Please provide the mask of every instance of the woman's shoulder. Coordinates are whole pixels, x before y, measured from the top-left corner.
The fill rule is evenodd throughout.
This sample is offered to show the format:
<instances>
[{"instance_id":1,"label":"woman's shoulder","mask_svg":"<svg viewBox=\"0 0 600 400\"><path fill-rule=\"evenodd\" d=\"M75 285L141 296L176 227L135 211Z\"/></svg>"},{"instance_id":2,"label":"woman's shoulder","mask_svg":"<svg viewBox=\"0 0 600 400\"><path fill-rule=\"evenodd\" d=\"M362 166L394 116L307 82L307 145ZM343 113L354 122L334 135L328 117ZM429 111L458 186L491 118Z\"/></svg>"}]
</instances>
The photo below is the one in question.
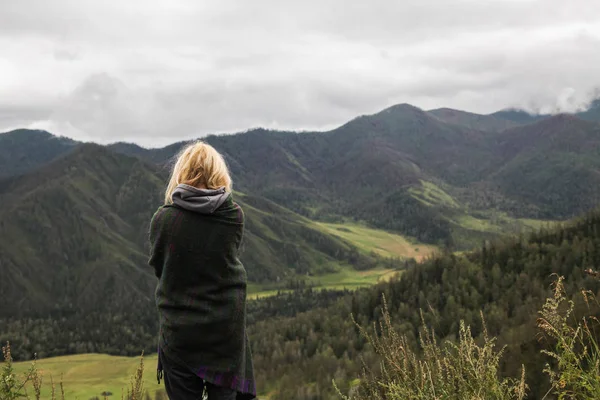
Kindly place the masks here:
<instances>
[{"instance_id":1,"label":"woman's shoulder","mask_svg":"<svg viewBox=\"0 0 600 400\"><path fill-rule=\"evenodd\" d=\"M233 204L237 212L238 222L239 222L243 223L244 221L245 216L244 212L242 208L238 203L234 201Z\"/></svg>"},{"instance_id":2,"label":"woman's shoulder","mask_svg":"<svg viewBox=\"0 0 600 400\"><path fill-rule=\"evenodd\" d=\"M176 216L181 213L181 209L178 208L171 205L161 205L155 212L152 217L151 222L151 226L156 226L167 220L171 219L172 217Z\"/></svg>"}]
</instances>

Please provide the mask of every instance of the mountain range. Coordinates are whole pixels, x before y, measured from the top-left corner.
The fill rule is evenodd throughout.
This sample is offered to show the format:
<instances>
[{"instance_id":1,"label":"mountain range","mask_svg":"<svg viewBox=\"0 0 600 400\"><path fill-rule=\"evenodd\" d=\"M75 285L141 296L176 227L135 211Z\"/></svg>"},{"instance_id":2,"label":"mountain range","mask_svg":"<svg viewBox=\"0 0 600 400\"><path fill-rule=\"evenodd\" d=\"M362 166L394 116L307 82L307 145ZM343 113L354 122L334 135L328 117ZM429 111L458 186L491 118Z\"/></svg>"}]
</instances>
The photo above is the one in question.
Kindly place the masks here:
<instances>
[{"instance_id":1,"label":"mountain range","mask_svg":"<svg viewBox=\"0 0 600 400\"><path fill-rule=\"evenodd\" d=\"M461 250L504 235L527 232L553 220L566 219L595 207L600 199L600 123L593 118L599 115L600 103L596 102L591 110L575 115L532 116L516 109L485 115L447 109L425 111L407 104L393 106L374 115L361 116L329 132L283 132L258 129L233 135L209 136L203 139L225 155L235 181L236 197L247 213L247 229L243 257L251 282L283 283L302 276L323 274L345 268L370 269L384 262L379 256L361 251L353 244L322 229L313 221L356 222L409 236L413 240ZM146 264L146 235L149 219L160 204L170 162L186 142L178 142L164 148L148 149L127 142L103 146L57 137L45 131L18 130L0 134L0 291L2 298L0 316L31 315L48 312L99 307L108 292L121 299L152 296L153 278Z\"/></svg>"}]
</instances>

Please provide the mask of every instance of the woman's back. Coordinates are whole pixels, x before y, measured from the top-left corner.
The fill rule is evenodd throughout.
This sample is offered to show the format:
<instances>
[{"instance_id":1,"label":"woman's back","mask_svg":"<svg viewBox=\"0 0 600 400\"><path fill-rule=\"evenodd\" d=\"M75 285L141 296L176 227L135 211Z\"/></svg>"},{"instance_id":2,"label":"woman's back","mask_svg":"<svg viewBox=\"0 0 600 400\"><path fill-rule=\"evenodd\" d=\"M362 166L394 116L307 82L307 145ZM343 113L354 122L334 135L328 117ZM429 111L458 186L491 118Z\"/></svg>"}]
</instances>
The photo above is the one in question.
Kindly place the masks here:
<instances>
[{"instance_id":1,"label":"woman's back","mask_svg":"<svg viewBox=\"0 0 600 400\"><path fill-rule=\"evenodd\" d=\"M192 385L194 375L202 382L237 391L240 398L252 398L255 394L251 355L245 331L246 321L246 272L238 256L243 235L244 215L240 207L233 201L231 192L224 187L209 189L179 183L168 188L168 203L157 210L152 219L150 231L151 253L149 264L154 268L158 281L155 296L160 321L159 344L159 358L168 360L169 368L165 368L165 385L170 372L172 379L175 370L189 372L191 377L185 380Z\"/></svg>"}]
</instances>

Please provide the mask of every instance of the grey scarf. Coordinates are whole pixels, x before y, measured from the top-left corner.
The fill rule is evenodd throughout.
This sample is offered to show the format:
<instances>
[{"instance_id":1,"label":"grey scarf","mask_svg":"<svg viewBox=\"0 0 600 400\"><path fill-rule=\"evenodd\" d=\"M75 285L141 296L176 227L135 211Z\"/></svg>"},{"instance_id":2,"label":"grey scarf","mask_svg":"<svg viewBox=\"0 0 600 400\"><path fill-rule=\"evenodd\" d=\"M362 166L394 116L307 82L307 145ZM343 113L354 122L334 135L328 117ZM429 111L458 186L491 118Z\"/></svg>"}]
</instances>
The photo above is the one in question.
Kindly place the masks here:
<instances>
[{"instance_id":1,"label":"grey scarf","mask_svg":"<svg viewBox=\"0 0 600 400\"><path fill-rule=\"evenodd\" d=\"M183 184L179 184L175 189L172 196L173 203L181 208L203 214L212 214L228 199L231 194L225 190L225 186L218 189L199 189L189 185Z\"/></svg>"}]
</instances>

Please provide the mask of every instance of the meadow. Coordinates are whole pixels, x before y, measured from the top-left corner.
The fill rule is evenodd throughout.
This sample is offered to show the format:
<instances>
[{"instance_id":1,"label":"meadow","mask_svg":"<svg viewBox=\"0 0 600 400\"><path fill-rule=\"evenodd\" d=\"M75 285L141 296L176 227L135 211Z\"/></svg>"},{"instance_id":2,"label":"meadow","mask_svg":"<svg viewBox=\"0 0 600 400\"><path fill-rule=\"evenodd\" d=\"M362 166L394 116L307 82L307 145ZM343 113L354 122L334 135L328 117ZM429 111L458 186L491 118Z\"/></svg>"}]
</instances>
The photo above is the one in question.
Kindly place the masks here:
<instances>
[{"instance_id":1,"label":"meadow","mask_svg":"<svg viewBox=\"0 0 600 400\"><path fill-rule=\"evenodd\" d=\"M120 398L130 385L130 381L140 362L140 357L124 357L99 354L79 354L37 360L37 367L43 377L42 398L49 399L52 391L51 378L54 383L56 392L60 394L59 382L63 382L65 393L65 399L72 400L88 400L96 397L103 398L103 393L113 393L108 398ZM156 378L156 370L157 354L145 356L143 361L145 365L144 374L144 385L148 394L153 397L162 386L158 384ZM31 366L31 362L19 362L14 364L16 372L22 374Z\"/></svg>"}]
</instances>

